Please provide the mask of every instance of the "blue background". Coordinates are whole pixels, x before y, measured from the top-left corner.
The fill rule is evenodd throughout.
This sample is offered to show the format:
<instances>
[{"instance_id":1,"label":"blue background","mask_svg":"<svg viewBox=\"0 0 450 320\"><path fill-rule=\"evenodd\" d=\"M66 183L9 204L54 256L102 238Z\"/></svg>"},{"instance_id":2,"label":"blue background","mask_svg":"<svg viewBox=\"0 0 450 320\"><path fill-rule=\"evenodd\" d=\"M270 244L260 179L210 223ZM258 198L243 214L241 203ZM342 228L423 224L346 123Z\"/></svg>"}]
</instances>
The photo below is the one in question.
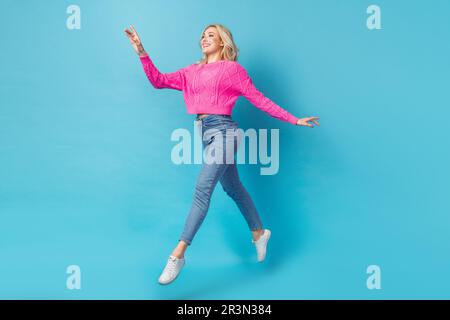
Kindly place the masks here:
<instances>
[{"instance_id":1,"label":"blue background","mask_svg":"<svg viewBox=\"0 0 450 320\"><path fill-rule=\"evenodd\" d=\"M0 7L2 34L0 96L0 298L81 299L337 299L450 298L450 227L448 191L450 153L448 143L450 63L450 2L444 0L428 1L314 1L199 1L2 1ZM257 87L268 97L298 117L320 116L320 128L297 127L272 118L240 97L232 114L242 128L280 128L280 172L272 177L259 175L260 165L240 164L239 171L243 182L253 198L266 226L273 232L266 261L258 265L247 225L233 201L219 188L214 192L209 213L186 255L186 265L176 282L162 287L156 281L180 233L189 209L200 165L174 165L170 159L172 131L180 127L193 131L193 115L187 115L181 92L155 89L150 84L122 29L133 23L159 70L172 72L201 58L198 39L206 24L218 21L231 29L240 51L239 62L247 69ZM366 29L367 8L371 3L381 6L382 30ZM81 290L66 289L66 267L73 264L81 266ZM381 266L381 290L366 289L366 268L373 264ZM67 8L71 3L81 6L81 30L66 29Z\"/></svg>"}]
</instances>

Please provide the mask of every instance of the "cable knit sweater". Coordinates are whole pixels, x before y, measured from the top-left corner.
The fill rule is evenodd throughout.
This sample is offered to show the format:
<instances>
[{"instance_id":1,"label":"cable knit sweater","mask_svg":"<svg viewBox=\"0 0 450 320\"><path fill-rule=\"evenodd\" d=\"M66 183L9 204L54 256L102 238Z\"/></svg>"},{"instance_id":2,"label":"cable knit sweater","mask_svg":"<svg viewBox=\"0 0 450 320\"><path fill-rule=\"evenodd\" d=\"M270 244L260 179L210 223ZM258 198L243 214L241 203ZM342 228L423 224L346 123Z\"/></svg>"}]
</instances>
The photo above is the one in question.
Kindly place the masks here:
<instances>
[{"instance_id":1,"label":"cable knit sweater","mask_svg":"<svg viewBox=\"0 0 450 320\"><path fill-rule=\"evenodd\" d=\"M298 118L283 109L262 94L254 85L246 70L237 61L222 60L205 64L192 64L172 73L161 73L156 67L148 55L140 57L143 68L148 79L154 88L160 89L164 88L168 88L182 91L188 114L199 114L199 113L231 115L233 108L238 97L242 95L255 106L275 118L293 124L297 123Z\"/></svg>"}]
</instances>

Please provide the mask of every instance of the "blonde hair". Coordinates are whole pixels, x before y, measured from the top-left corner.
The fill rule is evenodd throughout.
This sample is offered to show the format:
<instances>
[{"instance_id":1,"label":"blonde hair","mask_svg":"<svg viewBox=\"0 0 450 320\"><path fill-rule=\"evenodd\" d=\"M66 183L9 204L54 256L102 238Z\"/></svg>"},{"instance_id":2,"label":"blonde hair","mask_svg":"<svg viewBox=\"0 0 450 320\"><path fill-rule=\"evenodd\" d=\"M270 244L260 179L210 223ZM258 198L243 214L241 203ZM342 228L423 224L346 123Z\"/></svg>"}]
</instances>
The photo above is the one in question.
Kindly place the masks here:
<instances>
[{"instance_id":1,"label":"blonde hair","mask_svg":"<svg viewBox=\"0 0 450 320\"><path fill-rule=\"evenodd\" d=\"M229 29L221 24L210 24L204 28L202 33L200 37L200 47L201 45L201 37L207 28L211 27L215 27L219 35L220 40L222 41L224 45L220 53L220 60L224 60L237 61L238 57L238 52L239 50L234 42L233 37ZM202 59L198 61L197 60L197 64L203 64L207 62L207 57L204 53Z\"/></svg>"}]
</instances>

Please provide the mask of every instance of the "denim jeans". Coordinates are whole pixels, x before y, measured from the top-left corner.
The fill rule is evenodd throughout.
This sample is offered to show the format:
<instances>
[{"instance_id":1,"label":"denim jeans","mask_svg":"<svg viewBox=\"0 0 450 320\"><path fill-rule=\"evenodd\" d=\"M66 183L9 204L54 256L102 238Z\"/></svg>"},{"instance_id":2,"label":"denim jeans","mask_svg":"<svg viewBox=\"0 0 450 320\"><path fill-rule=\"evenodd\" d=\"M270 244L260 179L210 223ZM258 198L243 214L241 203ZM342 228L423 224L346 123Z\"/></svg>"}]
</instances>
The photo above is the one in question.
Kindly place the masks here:
<instances>
[{"instance_id":1,"label":"denim jeans","mask_svg":"<svg viewBox=\"0 0 450 320\"><path fill-rule=\"evenodd\" d=\"M247 223L251 231L263 228L262 223L254 204L249 194L242 184L239 177L236 164L236 154L240 141L240 136L235 133L238 125L229 115L219 115L213 114L200 119L196 118L194 122L203 137L202 142L204 154L220 154L214 159L217 161L203 161L202 167L196 183L192 205L179 240L184 240L189 246L201 225L206 215L210 205L210 199L217 183L220 181L223 189L230 198L234 200Z\"/></svg>"}]
</instances>

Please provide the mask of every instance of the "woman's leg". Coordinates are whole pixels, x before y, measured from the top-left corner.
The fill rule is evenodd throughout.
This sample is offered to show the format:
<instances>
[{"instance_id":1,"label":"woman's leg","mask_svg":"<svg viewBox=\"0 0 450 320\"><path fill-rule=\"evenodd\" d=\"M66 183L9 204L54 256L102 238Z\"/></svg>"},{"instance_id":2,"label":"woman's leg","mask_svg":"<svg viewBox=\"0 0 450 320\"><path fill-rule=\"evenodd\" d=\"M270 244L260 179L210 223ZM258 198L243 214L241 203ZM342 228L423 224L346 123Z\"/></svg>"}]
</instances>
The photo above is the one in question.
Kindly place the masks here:
<instances>
[{"instance_id":1,"label":"woman's leg","mask_svg":"<svg viewBox=\"0 0 450 320\"><path fill-rule=\"evenodd\" d=\"M257 241L263 232L263 226L261 220L254 204L249 194L242 184L238 175L237 167L235 163L229 164L204 164L198 178L196 185L191 209L185 223L184 229L180 237L179 242L171 254L179 258L182 258L188 246L191 244L194 237L201 225L206 215L209 208L211 196L219 180L225 192L234 200L245 219L251 231L254 240Z\"/></svg>"},{"instance_id":2,"label":"woman's leg","mask_svg":"<svg viewBox=\"0 0 450 320\"><path fill-rule=\"evenodd\" d=\"M210 200L216 185L228 165L229 164L218 164L214 163L212 164L204 164L198 177L193 198L193 202L189 213L185 223L184 229L179 240L186 243L186 245L190 245L194 237L201 225L206 215L210 205Z\"/></svg>"},{"instance_id":3,"label":"woman's leg","mask_svg":"<svg viewBox=\"0 0 450 320\"><path fill-rule=\"evenodd\" d=\"M238 173L237 166L234 162L233 164L229 164L227 168L221 177L220 182L222 186L224 191L234 200L238 207L240 211L243 215L252 233L253 239L258 240L260 236L263 232L263 225L259 215L252 199L240 180Z\"/></svg>"},{"instance_id":4,"label":"woman's leg","mask_svg":"<svg viewBox=\"0 0 450 320\"><path fill-rule=\"evenodd\" d=\"M253 235L253 239L257 240L263 232L262 225L253 203L247 192L240 182L237 172L235 161L231 160L235 158L240 138L236 135L236 131L222 130L222 134L218 136L213 132L205 132L204 142L203 145L206 151L217 149L222 151L223 159L222 163L204 163L197 181L193 198L193 202L182 233L179 239L179 243L173 251L172 254L180 258L184 257L184 253L190 244L201 225L208 211L211 197L217 182L220 180L228 194L232 195L248 222ZM236 127L225 122L227 128L236 129ZM225 179L221 179L225 172L230 172ZM201 121L195 123L202 129ZM228 143L232 143L231 149L227 148ZM223 139L216 139L220 136ZM199 135L203 136L202 131Z\"/></svg>"}]
</instances>

